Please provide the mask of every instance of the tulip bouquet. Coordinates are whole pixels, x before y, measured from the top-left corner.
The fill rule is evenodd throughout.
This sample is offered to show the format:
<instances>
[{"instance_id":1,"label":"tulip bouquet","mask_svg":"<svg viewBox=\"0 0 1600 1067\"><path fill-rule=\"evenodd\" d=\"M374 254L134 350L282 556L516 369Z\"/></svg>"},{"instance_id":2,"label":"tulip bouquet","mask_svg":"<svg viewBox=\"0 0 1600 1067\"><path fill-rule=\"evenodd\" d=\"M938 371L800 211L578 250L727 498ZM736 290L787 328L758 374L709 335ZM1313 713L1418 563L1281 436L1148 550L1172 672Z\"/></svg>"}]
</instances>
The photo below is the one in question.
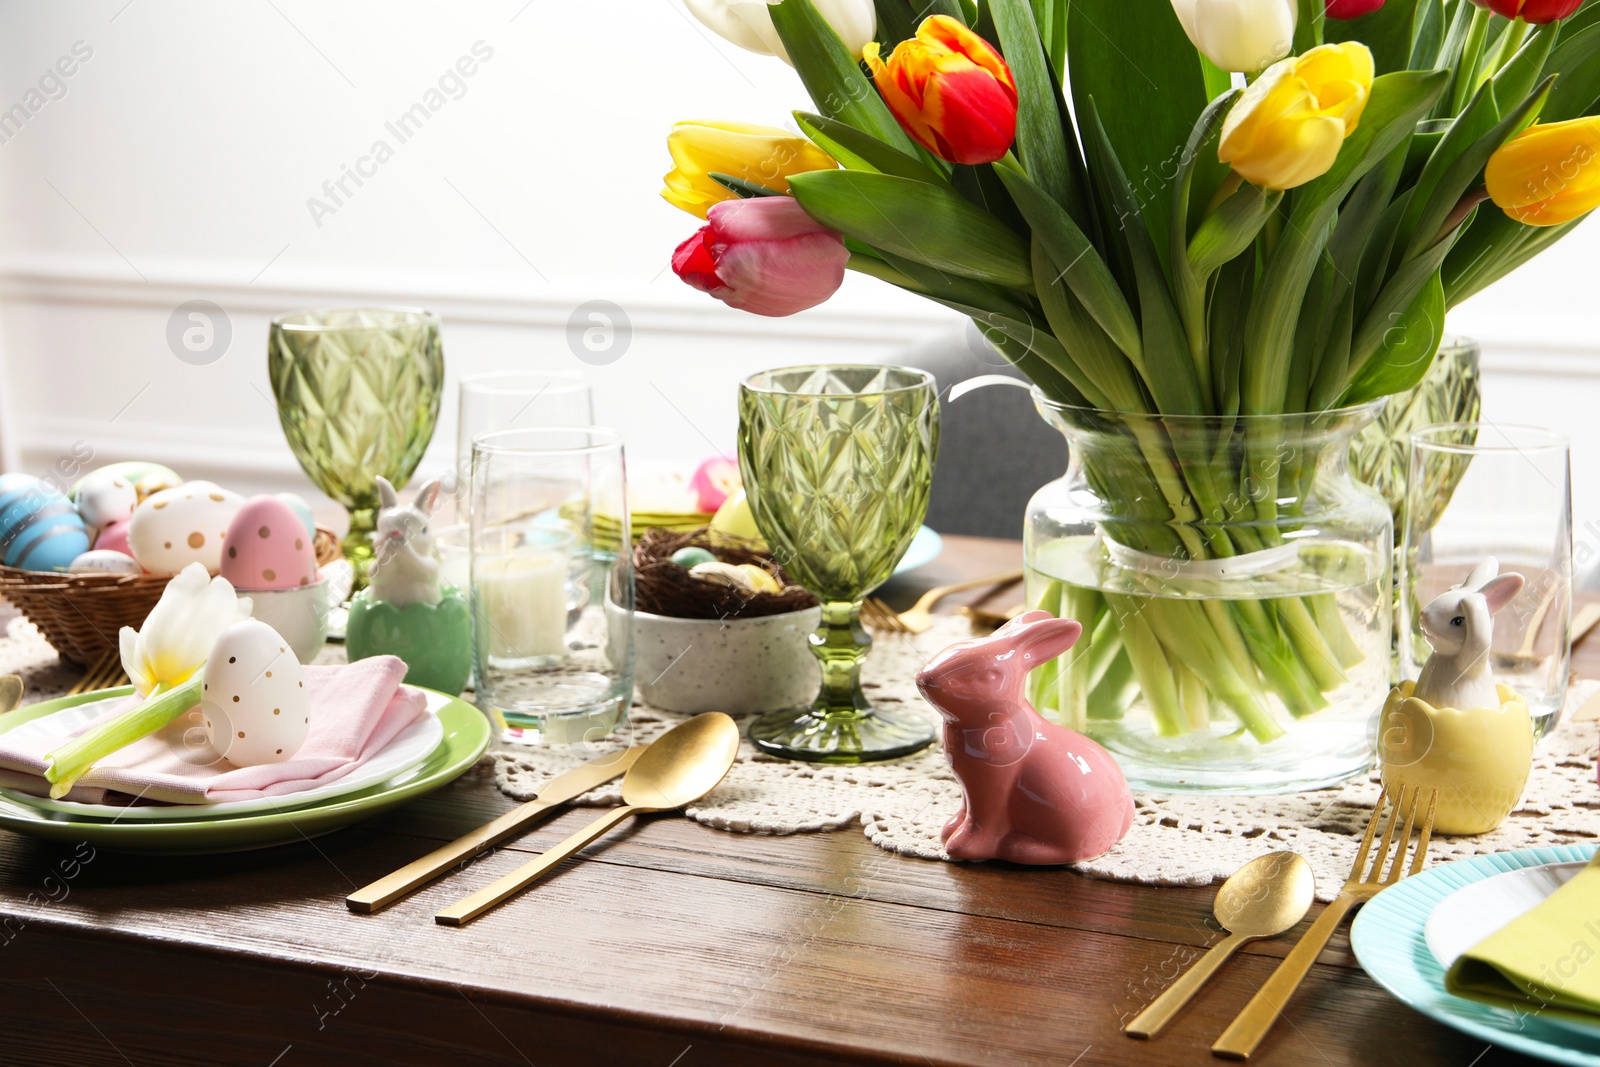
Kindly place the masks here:
<instances>
[{"instance_id":1,"label":"tulip bouquet","mask_svg":"<svg viewBox=\"0 0 1600 1067\"><path fill-rule=\"evenodd\" d=\"M1276 509L1318 461L1285 457L1279 441L1247 441L1247 459L1271 452L1241 496L1239 471L1173 443L1168 425L1190 416L1232 421L1351 408L1413 386L1439 346L1446 311L1565 235L1600 199L1600 3L1566 0L686 0L694 15L736 44L791 62L815 104L793 114L800 132L725 122L682 123L670 133L666 199L706 221L672 256L679 277L730 305L760 314L787 315L826 300L850 268L961 311L1057 405L1154 419L1127 443L1133 459L1101 473L1097 492L1135 498L1161 534L1105 535L1186 564L1270 550L1295 530ZM1207 722L1171 683L1191 677L1261 743L1323 706L1358 658L1336 614L1314 595L1195 613L1149 604L1132 624L1090 595L1056 604L1084 621L1090 660L1132 670L1160 734L1181 734Z\"/></svg>"}]
</instances>

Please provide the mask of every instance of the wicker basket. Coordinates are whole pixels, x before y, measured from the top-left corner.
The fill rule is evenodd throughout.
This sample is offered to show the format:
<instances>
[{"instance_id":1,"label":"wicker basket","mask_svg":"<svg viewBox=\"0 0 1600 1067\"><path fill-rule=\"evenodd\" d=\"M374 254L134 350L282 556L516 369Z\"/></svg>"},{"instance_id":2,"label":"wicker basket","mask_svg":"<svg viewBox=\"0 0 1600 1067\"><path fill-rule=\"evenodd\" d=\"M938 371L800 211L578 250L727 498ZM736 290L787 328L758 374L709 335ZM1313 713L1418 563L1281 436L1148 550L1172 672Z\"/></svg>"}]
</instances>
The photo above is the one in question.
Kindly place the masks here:
<instances>
[{"instance_id":1,"label":"wicker basket","mask_svg":"<svg viewBox=\"0 0 1600 1067\"><path fill-rule=\"evenodd\" d=\"M0 593L27 617L64 659L88 667L119 647L119 630L124 626L139 627L161 596L169 578L165 576L42 572L0 566ZM342 555L336 535L319 527L314 542L319 566L332 562Z\"/></svg>"}]
</instances>

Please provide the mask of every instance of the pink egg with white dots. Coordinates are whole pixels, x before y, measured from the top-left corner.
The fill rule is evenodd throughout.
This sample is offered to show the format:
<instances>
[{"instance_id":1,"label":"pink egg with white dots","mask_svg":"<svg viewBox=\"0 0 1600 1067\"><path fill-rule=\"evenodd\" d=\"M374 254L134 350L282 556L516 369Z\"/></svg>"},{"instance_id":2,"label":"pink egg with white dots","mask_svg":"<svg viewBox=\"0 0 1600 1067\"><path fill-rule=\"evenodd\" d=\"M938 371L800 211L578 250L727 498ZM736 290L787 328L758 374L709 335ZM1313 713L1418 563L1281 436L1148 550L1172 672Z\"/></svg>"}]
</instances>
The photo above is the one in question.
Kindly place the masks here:
<instances>
[{"instance_id":1,"label":"pink egg with white dots","mask_svg":"<svg viewBox=\"0 0 1600 1067\"><path fill-rule=\"evenodd\" d=\"M282 501L271 495L258 495L246 501L231 521L223 541L220 574L239 590L285 590L313 584L318 580L316 559L311 537L298 516Z\"/></svg>"}]
</instances>

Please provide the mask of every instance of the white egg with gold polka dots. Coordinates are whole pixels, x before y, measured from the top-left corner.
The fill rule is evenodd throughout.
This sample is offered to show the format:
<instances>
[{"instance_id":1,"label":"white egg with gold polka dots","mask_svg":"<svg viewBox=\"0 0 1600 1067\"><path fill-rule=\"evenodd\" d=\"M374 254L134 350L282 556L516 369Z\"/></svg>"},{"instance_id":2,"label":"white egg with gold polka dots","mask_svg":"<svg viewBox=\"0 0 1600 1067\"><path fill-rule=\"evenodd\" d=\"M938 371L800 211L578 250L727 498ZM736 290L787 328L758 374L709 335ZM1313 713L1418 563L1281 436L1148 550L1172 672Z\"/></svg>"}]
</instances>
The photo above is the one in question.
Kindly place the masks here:
<instances>
[{"instance_id":1,"label":"white egg with gold polka dots","mask_svg":"<svg viewBox=\"0 0 1600 1067\"><path fill-rule=\"evenodd\" d=\"M213 575L219 572L225 535L231 522L246 501L244 497L206 481L191 481L153 494L140 503L133 513L128 533L130 552L150 574L174 575L190 563L199 562Z\"/></svg>"},{"instance_id":2,"label":"white egg with gold polka dots","mask_svg":"<svg viewBox=\"0 0 1600 1067\"><path fill-rule=\"evenodd\" d=\"M213 750L233 765L241 767L281 762L292 758L304 743L310 724L310 703L304 681L304 672L287 641L270 626L256 619L245 619L228 626L218 638L204 668L201 707L202 724Z\"/></svg>"}]
</instances>

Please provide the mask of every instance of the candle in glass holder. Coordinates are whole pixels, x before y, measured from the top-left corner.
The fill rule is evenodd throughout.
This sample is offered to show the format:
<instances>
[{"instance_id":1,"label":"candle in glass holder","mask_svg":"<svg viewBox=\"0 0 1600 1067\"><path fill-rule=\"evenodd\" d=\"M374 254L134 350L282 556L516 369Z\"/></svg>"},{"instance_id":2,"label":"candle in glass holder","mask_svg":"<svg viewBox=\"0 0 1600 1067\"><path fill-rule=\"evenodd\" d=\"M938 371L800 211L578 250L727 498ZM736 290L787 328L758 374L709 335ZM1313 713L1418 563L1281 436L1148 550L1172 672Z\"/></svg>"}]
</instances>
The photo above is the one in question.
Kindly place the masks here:
<instances>
[{"instance_id":1,"label":"candle in glass holder","mask_svg":"<svg viewBox=\"0 0 1600 1067\"><path fill-rule=\"evenodd\" d=\"M566 586L569 563L567 553L551 548L525 548L502 554L479 555L474 563L473 595L475 616L486 629L488 655L494 659L514 661L565 656L568 601Z\"/></svg>"}]
</instances>

